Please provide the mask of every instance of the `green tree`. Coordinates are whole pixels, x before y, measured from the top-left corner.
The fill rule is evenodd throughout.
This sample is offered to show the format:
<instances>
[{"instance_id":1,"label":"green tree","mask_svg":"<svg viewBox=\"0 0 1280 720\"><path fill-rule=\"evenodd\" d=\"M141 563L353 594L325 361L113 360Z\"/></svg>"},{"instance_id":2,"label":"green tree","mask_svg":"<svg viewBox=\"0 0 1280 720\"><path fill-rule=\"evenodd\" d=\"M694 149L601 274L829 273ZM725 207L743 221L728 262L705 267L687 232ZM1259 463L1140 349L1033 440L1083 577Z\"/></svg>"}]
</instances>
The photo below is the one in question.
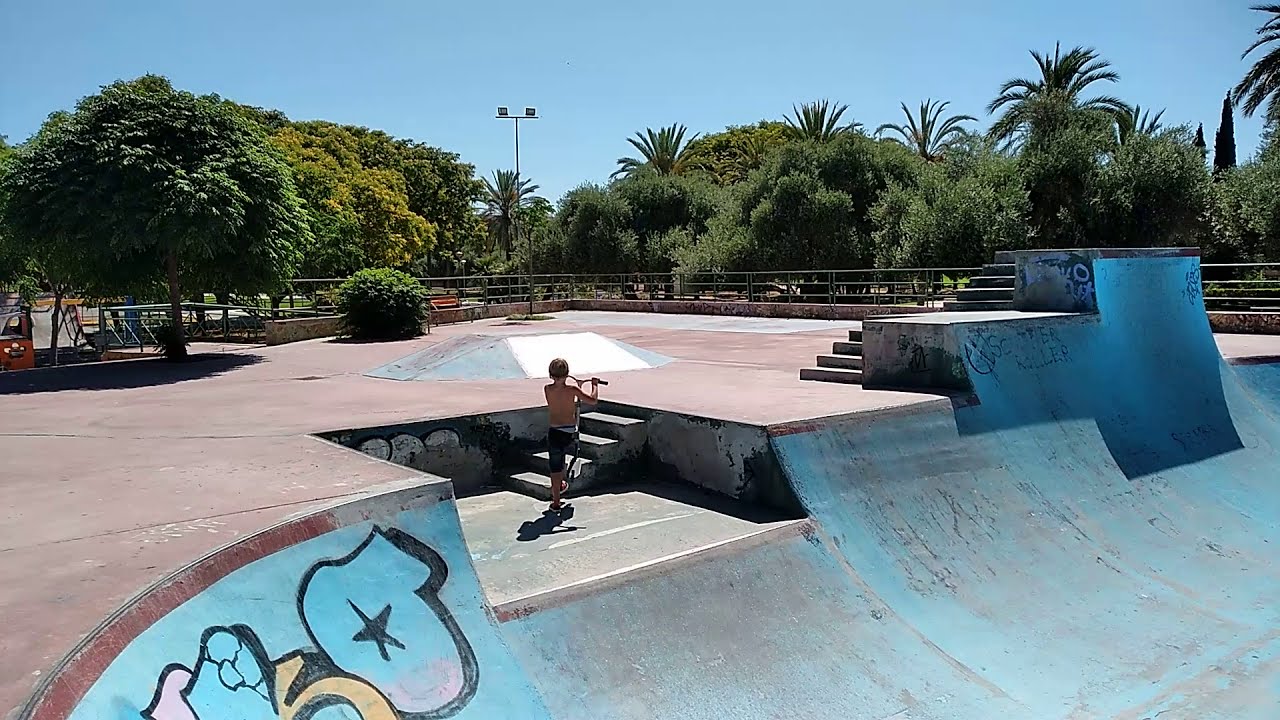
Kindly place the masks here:
<instances>
[{"instance_id":1,"label":"green tree","mask_svg":"<svg viewBox=\"0 0 1280 720\"><path fill-rule=\"evenodd\" d=\"M1215 136L1214 165L1215 173L1220 173L1236 166L1236 145L1234 133L1234 122L1231 99L1229 95L1224 98L1219 128Z\"/></svg>"},{"instance_id":2,"label":"green tree","mask_svg":"<svg viewBox=\"0 0 1280 720\"><path fill-rule=\"evenodd\" d=\"M221 99L177 91L163 77L145 76L134 81L117 82L80 101L72 114L52 117L24 147L5 176L6 221L17 242L42 247L77 288L119 289L163 279L171 306L173 329L182 327L182 291L221 286L254 293L273 289L292 276L298 261L297 245L308 240L306 217L285 161L258 127L230 109ZM169 348L174 356L185 356L185 347L178 343Z\"/></svg>"},{"instance_id":3,"label":"green tree","mask_svg":"<svg viewBox=\"0 0 1280 720\"><path fill-rule=\"evenodd\" d=\"M612 273L635 272L640 266L639 240L632 228L631 208L621 196L600 185L584 184L568 192L560 203L555 223L564 235L563 255L571 259L576 272L589 273Z\"/></svg>"},{"instance_id":4,"label":"green tree","mask_svg":"<svg viewBox=\"0 0 1280 720\"><path fill-rule=\"evenodd\" d=\"M1075 47L1063 55L1058 44L1052 56L1032 50L1031 54L1039 69L1039 77L1010 79L1003 84L997 97L988 106L988 112L1004 111L989 130L991 136L1000 141L1007 141L1019 136L1025 139L1037 133L1049 133L1062 128L1062 119L1071 116L1061 110L1101 113L1113 118L1128 111L1128 105L1114 96L1102 95L1086 99L1082 97L1088 87L1099 82L1117 82L1120 76L1091 48Z\"/></svg>"},{"instance_id":5,"label":"green tree","mask_svg":"<svg viewBox=\"0 0 1280 720\"><path fill-rule=\"evenodd\" d=\"M1098 170L1094 192L1095 220L1094 241L1106 246L1135 247L1200 246L1204 240L1205 228L1203 221L1209 209L1210 197L1210 176L1188 130L1184 128L1157 135L1139 134L1133 136Z\"/></svg>"},{"instance_id":6,"label":"green tree","mask_svg":"<svg viewBox=\"0 0 1280 720\"><path fill-rule=\"evenodd\" d=\"M1212 241L1206 249L1206 260L1212 262L1240 262L1273 261L1280 257L1280 162L1273 160L1262 160L1220 173L1212 184L1211 231L1208 238Z\"/></svg>"},{"instance_id":7,"label":"green tree","mask_svg":"<svg viewBox=\"0 0 1280 720\"><path fill-rule=\"evenodd\" d=\"M1015 160L997 152L993 146L982 142L956 146L945 162L924 167L916 183L909 185L894 183L883 193L872 211L877 265L883 267L972 267L989 261L995 251L1024 249L1027 245L1029 202Z\"/></svg>"},{"instance_id":8,"label":"green tree","mask_svg":"<svg viewBox=\"0 0 1280 720\"><path fill-rule=\"evenodd\" d=\"M529 178L521 178L517 181L515 171L499 170L494 172L492 183L488 178L484 179L486 194L484 201L485 205L482 216L488 225L490 236L490 250L498 250L505 256L510 256L521 229L518 225L519 211L532 201L539 186L531 184Z\"/></svg>"},{"instance_id":9,"label":"green tree","mask_svg":"<svg viewBox=\"0 0 1280 720\"><path fill-rule=\"evenodd\" d=\"M389 163L385 167L366 164L369 154L357 129L320 121L309 121L287 124L272 139L288 158L300 195L305 202L313 240L305 248L302 273L310 277L344 277L366 267L405 268L433 247L438 227L415 212L410 206L409 185L403 174Z\"/></svg>"},{"instance_id":10,"label":"green tree","mask_svg":"<svg viewBox=\"0 0 1280 720\"><path fill-rule=\"evenodd\" d=\"M1270 15L1256 30L1258 37L1241 56L1245 59L1256 50L1266 49L1265 54L1259 58L1233 90L1232 97L1236 105L1242 105L1246 117L1252 117L1265 103L1269 117L1280 117L1280 4L1260 4L1252 6L1252 10Z\"/></svg>"},{"instance_id":11,"label":"green tree","mask_svg":"<svg viewBox=\"0 0 1280 720\"><path fill-rule=\"evenodd\" d=\"M779 121L762 120L753 125L731 126L720 132L703 135L688 145L688 163L707 172L721 185L730 185L745 180L750 172L760 167L769 154L787 142L787 125Z\"/></svg>"},{"instance_id":12,"label":"green tree","mask_svg":"<svg viewBox=\"0 0 1280 720\"><path fill-rule=\"evenodd\" d=\"M886 123L877 128L875 135L879 136L886 131L892 131L899 134L901 138L894 138L895 142L900 142L911 149L928 162L936 162L941 161L953 142L964 133L963 122L977 122L975 117L967 115L942 116L950 102L935 102L930 98L920 104L918 116L913 116L905 103L900 104L907 121L903 124Z\"/></svg>"},{"instance_id":13,"label":"green tree","mask_svg":"<svg viewBox=\"0 0 1280 720\"><path fill-rule=\"evenodd\" d=\"M641 158L625 157L617 159L618 168L611 177L616 177L630 174L644 168L662 175L679 175L692 167L689 151L689 145L698 139L696 134L685 142L685 136L687 129L684 125L675 124L655 131L648 127L643 134L637 131L636 137L626 139L640 154Z\"/></svg>"},{"instance_id":14,"label":"green tree","mask_svg":"<svg viewBox=\"0 0 1280 720\"><path fill-rule=\"evenodd\" d=\"M1194 138L1193 145L1201 152L1202 160L1207 157L1207 145L1204 134L1202 123L1198 125Z\"/></svg>"},{"instance_id":15,"label":"green tree","mask_svg":"<svg viewBox=\"0 0 1280 720\"><path fill-rule=\"evenodd\" d=\"M861 123L851 120L845 124L840 122L848 107L845 103L833 107L829 101L825 100L803 103L798 109L793 105L792 114L784 119L792 139L820 142L828 142L846 134L856 132L862 127Z\"/></svg>"},{"instance_id":16,"label":"green tree","mask_svg":"<svg viewBox=\"0 0 1280 720\"><path fill-rule=\"evenodd\" d=\"M1132 138L1139 135L1148 136L1153 136L1160 132L1162 128L1160 121L1165 111L1161 110L1153 116L1148 109L1144 111L1140 105L1135 105L1125 111L1121 112L1116 115L1118 139L1119 145L1124 145Z\"/></svg>"}]
</instances>

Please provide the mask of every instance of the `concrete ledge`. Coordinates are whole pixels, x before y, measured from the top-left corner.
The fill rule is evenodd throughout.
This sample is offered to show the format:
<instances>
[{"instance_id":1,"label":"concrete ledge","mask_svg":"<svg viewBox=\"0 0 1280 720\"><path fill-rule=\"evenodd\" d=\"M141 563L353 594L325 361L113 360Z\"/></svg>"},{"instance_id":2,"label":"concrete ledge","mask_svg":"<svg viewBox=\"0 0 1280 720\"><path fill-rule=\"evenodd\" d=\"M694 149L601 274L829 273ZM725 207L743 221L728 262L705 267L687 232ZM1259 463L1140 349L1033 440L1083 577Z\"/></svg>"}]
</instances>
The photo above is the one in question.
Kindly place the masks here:
<instances>
[{"instance_id":1,"label":"concrete ledge","mask_svg":"<svg viewBox=\"0 0 1280 720\"><path fill-rule=\"evenodd\" d=\"M599 299L576 299L571 302L571 310L684 314L750 317L843 320L858 320L873 316L912 314L937 312L939 308L919 306L887 306L843 304L732 302L705 300L661 300L655 301Z\"/></svg>"},{"instance_id":2,"label":"concrete ledge","mask_svg":"<svg viewBox=\"0 0 1280 720\"><path fill-rule=\"evenodd\" d=\"M319 338L336 336L340 333L341 321L338 316L321 316L315 317L300 318L281 320L269 320L264 322L266 345L271 346L284 344Z\"/></svg>"},{"instance_id":3,"label":"concrete ledge","mask_svg":"<svg viewBox=\"0 0 1280 720\"><path fill-rule=\"evenodd\" d=\"M523 302L483 305L475 305L443 310L431 310L429 325L440 325L504 317L518 313L528 313L529 302ZM534 314L545 314L568 310L571 306L571 300L549 300L547 301L534 301Z\"/></svg>"},{"instance_id":4,"label":"concrete ledge","mask_svg":"<svg viewBox=\"0 0 1280 720\"><path fill-rule=\"evenodd\" d=\"M1215 333L1250 334L1280 335L1280 312L1233 312L1209 311L1208 316L1211 330Z\"/></svg>"}]
</instances>

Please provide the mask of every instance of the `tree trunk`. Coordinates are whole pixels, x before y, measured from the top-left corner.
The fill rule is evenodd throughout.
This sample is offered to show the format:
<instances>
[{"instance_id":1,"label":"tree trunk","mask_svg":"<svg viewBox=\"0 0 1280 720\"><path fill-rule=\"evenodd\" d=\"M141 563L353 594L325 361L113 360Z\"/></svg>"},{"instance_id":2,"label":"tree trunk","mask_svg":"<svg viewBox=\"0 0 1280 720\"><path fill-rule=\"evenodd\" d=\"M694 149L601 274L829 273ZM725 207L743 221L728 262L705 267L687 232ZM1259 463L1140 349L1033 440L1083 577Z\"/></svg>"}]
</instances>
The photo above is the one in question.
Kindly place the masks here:
<instances>
[{"instance_id":1,"label":"tree trunk","mask_svg":"<svg viewBox=\"0 0 1280 720\"><path fill-rule=\"evenodd\" d=\"M171 316L172 334L170 338L170 347L165 348L166 355L172 360L181 360L186 358L185 331L182 312L182 300L177 256L175 251L170 250L167 257L166 266L171 308Z\"/></svg>"},{"instance_id":2,"label":"tree trunk","mask_svg":"<svg viewBox=\"0 0 1280 720\"><path fill-rule=\"evenodd\" d=\"M54 303L51 316L51 337L50 346L52 358L50 363L54 366L58 366L58 357L61 309L65 291L63 287L59 285L54 285Z\"/></svg>"}]
</instances>

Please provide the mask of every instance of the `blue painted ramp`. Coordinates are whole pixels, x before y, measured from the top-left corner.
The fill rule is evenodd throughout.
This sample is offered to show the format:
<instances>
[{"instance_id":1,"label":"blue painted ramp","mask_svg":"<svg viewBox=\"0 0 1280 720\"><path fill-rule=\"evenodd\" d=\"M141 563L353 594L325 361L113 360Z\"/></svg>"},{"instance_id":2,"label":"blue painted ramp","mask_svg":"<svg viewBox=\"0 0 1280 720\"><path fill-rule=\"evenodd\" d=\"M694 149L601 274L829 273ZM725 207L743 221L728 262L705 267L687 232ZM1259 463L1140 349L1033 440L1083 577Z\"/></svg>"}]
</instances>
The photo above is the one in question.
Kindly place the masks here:
<instances>
[{"instance_id":1,"label":"blue painted ramp","mask_svg":"<svg viewBox=\"0 0 1280 720\"><path fill-rule=\"evenodd\" d=\"M508 641L557 719L679 718L683 720L794 718L951 720L955 718L1030 717L1025 710L972 671L952 662L859 585L856 578L805 521L624 576L608 587L592 587L578 593L557 591L551 600L533 599L504 613L515 618L502 625Z\"/></svg>"},{"instance_id":2,"label":"blue painted ramp","mask_svg":"<svg viewBox=\"0 0 1280 720\"><path fill-rule=\"evenodd\" d=\"M1027 711L1012 716L1041 719L1100 718L1273 719L1280 716L1280 374L1276 366L1229 366L1218 356L1199 295L1198 257L1095 260L1098 314L1050 320L979 323L954 326L976 399L938 403L822 423L773 428L771 441L801 500L873 597L984 686L997 689ZM955 720L1009 716L997 706L973 712L956 708ZM909 671L886 657L879 671L907 679ZM964 682L946 689L960 694L969 689Z\"/></svg>"}]
</instances>

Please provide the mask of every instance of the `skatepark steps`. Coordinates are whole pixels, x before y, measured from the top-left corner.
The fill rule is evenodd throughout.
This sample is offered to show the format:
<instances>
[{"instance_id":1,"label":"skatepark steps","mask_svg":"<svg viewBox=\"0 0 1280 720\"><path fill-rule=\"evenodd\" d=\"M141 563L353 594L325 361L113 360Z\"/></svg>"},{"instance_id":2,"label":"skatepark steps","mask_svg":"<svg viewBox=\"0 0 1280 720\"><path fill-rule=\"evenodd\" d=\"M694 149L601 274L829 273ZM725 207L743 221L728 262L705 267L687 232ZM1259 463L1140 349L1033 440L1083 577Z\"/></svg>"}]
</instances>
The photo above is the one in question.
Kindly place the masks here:
<instances>
[{"instance_id":1,"label":"skatepark steps","mask_svg":"<svg viewBox=\"0 0 1280 720\"><path fill-rule=\"evenodd\" d=\"M851 384L861 384L863 377L863 330L851 328L848 332L849 341L834 341L832 354L816 356L817 367L800 370L800 380Z\"/></svg>"},{"instance_id":2,"label":"skatepark steps","mask_svg":"<svg viewBox=\"0 0 1280 720\"><path fill-rule=\"evenodd\" d=\"M602 413L587 413L581 414L579 439L580 455L573 464L573 476L568 479L570 487L565 497L573 497L602 482L619 482L630 479L637 474L634 461L645 441L646 428L643 420ZM548 451L544 450L522 455L524 468L504 475L502 483L509 490L545 501L551 500L551 483ZM587 430L602 433L598 435L588 434ZM570 448L570 460L574 451Z\"/></svg>"}]
</instances>

